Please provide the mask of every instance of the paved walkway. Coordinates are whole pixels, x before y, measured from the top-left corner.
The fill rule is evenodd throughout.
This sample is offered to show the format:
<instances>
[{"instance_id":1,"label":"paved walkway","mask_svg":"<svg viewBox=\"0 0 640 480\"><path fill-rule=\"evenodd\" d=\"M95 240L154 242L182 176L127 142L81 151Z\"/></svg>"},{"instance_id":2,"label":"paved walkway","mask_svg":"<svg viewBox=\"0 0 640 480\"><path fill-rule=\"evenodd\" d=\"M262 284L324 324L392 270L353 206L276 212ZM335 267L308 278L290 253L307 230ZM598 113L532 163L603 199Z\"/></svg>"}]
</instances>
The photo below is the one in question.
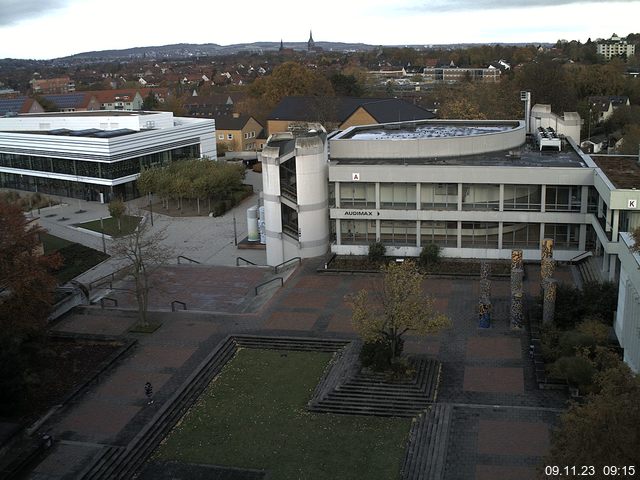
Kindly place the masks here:
<instances>
[{"instance_id":1,"label":"paved walkway","mask_svg":"<svg viewBox=\"0 0 640 480\"><path fill-rule=\"evenodd\" d=\"M151 418L156 411L216 345L229 333L258 332L344 338L355 338L349 319L348 295L362 288L369 288L378 276L320 275L315 272L316 262L310 259L294 272L284 287L245 314L239 298L250 294L247 289L265 271L249 267L226 270L222 267L190 266L171 267L174 287L201 301L201 312L156 312L151 316L163 326L151 335L135 335L139 343L132 353L73 405L57 414L43 427L53 432L58 442L52 452L34 471L31 478L52 480L75 477L103 445L125 446ZM423 288L435 296L436 306L453 320L453 328L429 338L407 337L406 351L432 354L444 363L437 401L451 404L454 408L447 448L445 479L534 479L535 466L549 449L550 431L566 401L564 394L538 390L535 384L525 333L510 331L508 325L509 280L492 281L493 323L491 330L478 329L474 311L479 292L478 279L427 279ZM55 329L68 332L127 335L128 328L135 323L135 312L85 309L63 319ZM539 287L535 269L528 269L525 287L532 293ZM154 404L147 405L143 387L147 380L154 385ZM561 268L558 277L570 279L570 275ZM229 282L236 286L235 295L220 296L234 291Z\"/></svg>"}]
</instances>

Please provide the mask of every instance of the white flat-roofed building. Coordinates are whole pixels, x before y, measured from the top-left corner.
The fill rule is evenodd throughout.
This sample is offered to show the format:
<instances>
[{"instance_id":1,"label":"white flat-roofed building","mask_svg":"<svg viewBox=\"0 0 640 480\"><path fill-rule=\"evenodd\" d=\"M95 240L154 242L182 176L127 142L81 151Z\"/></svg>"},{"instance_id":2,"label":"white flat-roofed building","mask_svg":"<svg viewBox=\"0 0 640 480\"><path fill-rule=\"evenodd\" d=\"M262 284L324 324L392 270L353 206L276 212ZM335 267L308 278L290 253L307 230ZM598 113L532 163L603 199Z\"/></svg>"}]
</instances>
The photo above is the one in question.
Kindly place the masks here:
<instances>
[{"instance_id":1,"label":"white flat-roofed building","mask_svg":"<svg viewBox=\"0 0 640 480\"><path fill-rule=\"evenodd\" d=\"M170 112L144 112L92 111L84 112L30 114L0 119L0 187L19 189L92 200L108 201L116 195L129 200L137 195L135 182L142 168L166 164L172 161L189 158L216 158L215 125L214 120L176 117Z\"/></svg>"}]
</instances>

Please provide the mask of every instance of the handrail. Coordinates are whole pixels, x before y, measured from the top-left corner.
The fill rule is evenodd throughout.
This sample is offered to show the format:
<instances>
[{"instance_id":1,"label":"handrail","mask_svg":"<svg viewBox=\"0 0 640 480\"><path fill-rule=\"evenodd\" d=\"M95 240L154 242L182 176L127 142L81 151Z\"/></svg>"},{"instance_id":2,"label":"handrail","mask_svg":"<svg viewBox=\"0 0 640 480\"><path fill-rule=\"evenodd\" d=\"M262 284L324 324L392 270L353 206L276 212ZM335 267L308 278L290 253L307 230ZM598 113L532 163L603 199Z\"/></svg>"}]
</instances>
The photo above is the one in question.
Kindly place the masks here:
<instances>
[{"instance_id":1,"label":"handrail","mask_svg":"<svg viewBox=\"0 0 640 480\"><path fill-rule=\"evenodd\" d=\"M573 265L574 263L589 257L593 256L593 253L590 251L586 251L570 259L569 262L570 265Z\"/></svg>"},{"instance_id":2,"label":"handrail","mask_svg":"<svg viewBox=\"0 0 640 480\"><path fill-rule=\"evenodd\" d=\"M171 302L172 313L176 311L175 304L180 304L183 308L183 310L187 310L187 307L185 302L177 301L179 300L175 300Z\"/></svg>"},{"instance_id":3,"label":"handrail","mask_svg":"<svg viewBox=\"0 0 640 480\"><path fill-rule=\"evenodd\" d=\"M236 266L239 266L239 261L241 260L247 263L248 264L253 265L257 265L257 264L253 262L242 257L237 257L236 260Z\"/></svg>"},{"instance_id":4,"label":"handrail","mask_svg":"<svg viewBox=\"0 0 640 480\"><path fill-rule=\"evenodd\" d=\"M199 264L200 264L200 262L187 257L182 255L179 255L177 258L177 263L180 264L181 264L180 261L181 258L187 260L192 263Z\"/></svg>"},{"instance_id":5,"label":"handrail","mask_svg":"<svg viewBox=\"0 0 640 480\"><path fill-rule=\"evenodd\" d=\"M280 285L282 288L283 284L283 278L281 277L275 277L254 287L255 294L257 297L258 293L258 289L261 287L271 283L277 280L281 281L280 282Z\"/></svg>"},{"instance_id":6,"label":"handrail","mask_svg":"<svg viewBox=\"0 0 640 480\"><path fill-rule=\"evenodd\" d=\"M274 267L274 274L277 274L279 268L284 266L288 263L294 261L298 261L299 264L301 264L301 257L294 257L290 259L289 259Z\"/></svg>"},{"instance_id":7,"label":"handrail","mask_svg":"<svg viewBox=\"0 0 640 480\"><path fill-rule=\"evenodd\" d=\"M117 307L118 305L118 300L110 297L102 297L100 300L100 304L102 309L106 308L105 307L104 302L106 300L113 302L113 306Z\"/></svg>"},{"instance_id":8,"label":"handrail","mask_svg":"<svg viewBox=\"0 0 640 480\"><path fill-rule=\"evenodd\" d=\"M88 287L90 291L97 286L102 283L99 282L108 283L110 288L114 288L112 286L113 281L115 281L115 276L125 270L129 269L131 266L126 266L119 269L109 274L99 278L89 283ZM107 279L109 279L109 282L102 282Z\"/></svg>"}]
</instances>

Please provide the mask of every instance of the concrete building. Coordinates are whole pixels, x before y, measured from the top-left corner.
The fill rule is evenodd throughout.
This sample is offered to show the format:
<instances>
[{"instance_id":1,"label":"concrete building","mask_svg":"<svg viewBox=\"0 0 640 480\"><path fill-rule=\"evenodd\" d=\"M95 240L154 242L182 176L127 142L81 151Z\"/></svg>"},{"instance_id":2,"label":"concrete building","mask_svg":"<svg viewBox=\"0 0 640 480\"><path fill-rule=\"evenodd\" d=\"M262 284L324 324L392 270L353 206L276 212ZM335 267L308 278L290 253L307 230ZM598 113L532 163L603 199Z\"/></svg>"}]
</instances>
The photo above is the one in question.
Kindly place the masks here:
<instances>
[{"instance_id":1,"label":"concrete building","mask_svg":"<svg viewBox=\"0 0 640 480\"><path fill-rule=\"evenodd\" d=\"M629 44L626 40L619 37L614 33L610 39L606 40L599 40L596 45L597 49L597 54L602 55L606 60L610 60L612 57L621 56L628 57L635 54L635 44Z\"/></svg>"},{"instance_id":2,"label":"concrete building","mask_svg":"<svg viewBox=\"0 0 640 480\"><path fill-rule=\"evenodd\" d=\"M179 159L203 157L216 159L215 122L211 120L175 117L169 112L86 111L80 112L29 114L0 118L0 187L19 189L98 201L108 201L116 195L129 200L137 195L135 182L142 168L165 164Z\"/></svg>"},{"instance_id":3,"label":"concrete building","mask_svg":"<svg viewBox=\"0 0 640 480\"><path fill-rule=\"evenodd\" d=\"M544 109L533 108L530 123L533 134L527 135L525 121L451 121L429 120L358 126L326 136L322 131L295 138L292 134L272 136L262 153L268 263L273 266L294 257L311 257L331 252L344 255L366 255L372 242L383 242L390 256L418 256L425 245L438 244L444 257L509 259L512 249L522 249L525 260L539 261L542 239L551 238L554 242L554 259L564 262L591 251L604 279L619 281L621 294L615 328L629 364L638 372L640 365L640 349L637 332L640 327L640 280L637 267L638 255L629 254L629 232L640 224L640 165L637 157L588 156L578 149L574 137L579 139L579 117L557 117L557 127L543 127L534 120ZM570 135L560 133L561 127L569 127Z\"/></svg>"}]
</instances>

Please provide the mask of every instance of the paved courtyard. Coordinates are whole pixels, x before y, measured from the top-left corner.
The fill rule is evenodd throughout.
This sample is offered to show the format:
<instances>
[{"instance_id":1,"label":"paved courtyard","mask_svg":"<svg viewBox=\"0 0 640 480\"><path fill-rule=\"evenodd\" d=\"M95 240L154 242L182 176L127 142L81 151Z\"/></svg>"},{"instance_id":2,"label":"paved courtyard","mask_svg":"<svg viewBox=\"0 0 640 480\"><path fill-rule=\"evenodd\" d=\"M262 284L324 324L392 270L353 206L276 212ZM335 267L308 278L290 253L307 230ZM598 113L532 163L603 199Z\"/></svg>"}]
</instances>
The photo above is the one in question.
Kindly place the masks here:
<instances>
[{"instance_id":1,"label":"paved courtyard","mask_svg":"<svg viewBox=\"0 0 640 480\"><path fill-rule=\"evenodd\" d=\"M172 313L164 306L150 316L163 325L151 335L126 333L136 320L134 311L83 309L66 317L54 328L67 333L110 335L125 335L138 340L137 346L80 398L53 416L45 425L58 441L50 455L37 466L31 477L37 479L74 478L102 446L125 447L219 342L233 332L343 338L355 338L350 322L349 296L363 288L370 288L377 276L353 275L324 275L316 273L317 260L309 260L293 271L284 286L257 303L246 299L256 297L251 287L265 278L265 269L252 267L172 266L161 277L167 280L169 293L157 293L152 302L166 302L174 298L186 298L195 311ZM430 279L424 281L424 291L434 296L436 307L451 318L453 327L429 338L407 337L406 353L425 353L436 357L443 365L436 401L453 405L451 428L447 446L445 479L534 479L535 468L549 448L551 431L567 399L562 393L537 390L528 353L527 333L510 331L508 323L509 279L492 280L493 321L491 329L478 329L475 311L479 290L478 279ZM540 283L534 268L525 280L526 291L535 292ZM154 386L154 403L148 406L143 387L148 380ZM561 268L558 276L570 282L570 275Z\"/></svg>"}]
</instances>

